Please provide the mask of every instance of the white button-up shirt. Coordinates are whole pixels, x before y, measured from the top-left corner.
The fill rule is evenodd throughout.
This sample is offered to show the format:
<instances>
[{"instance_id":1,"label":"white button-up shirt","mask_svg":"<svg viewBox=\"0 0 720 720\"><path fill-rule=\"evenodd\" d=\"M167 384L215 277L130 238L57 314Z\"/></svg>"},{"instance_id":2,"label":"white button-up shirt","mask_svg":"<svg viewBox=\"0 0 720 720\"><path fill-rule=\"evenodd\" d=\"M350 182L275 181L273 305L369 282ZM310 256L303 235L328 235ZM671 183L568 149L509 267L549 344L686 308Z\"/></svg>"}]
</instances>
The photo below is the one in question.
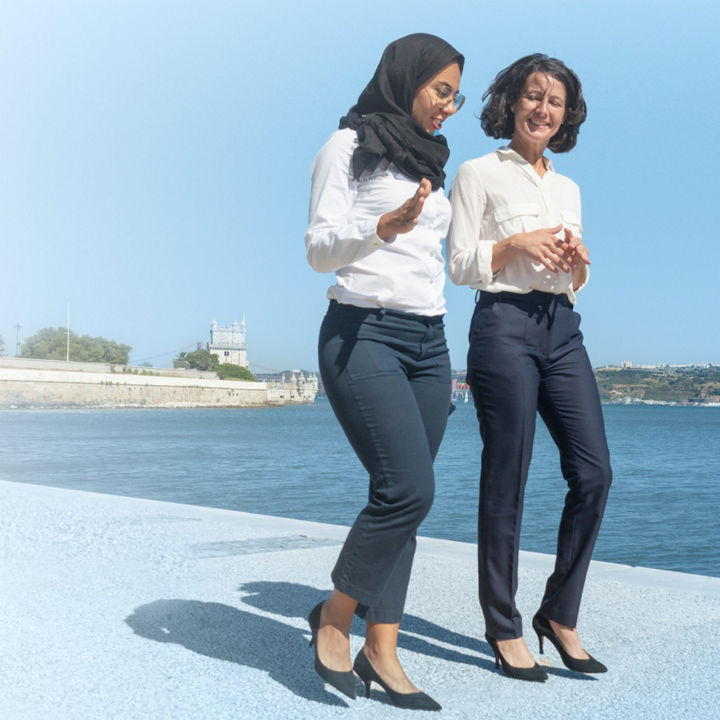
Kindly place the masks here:
<instances>
[{"instance_id":1,"label":"white button-up shirt","mask_svg":"<svg viewBox=\"0 0 720 720\"><path fill-rule=\"evenodd\" d=\"M364 307L391 309L426 316L445 314L444 289L445 278L442 242L450 223L450 205L442 189L434 190L426 200L416 226L410 232L394 236L385 243L376 233L378 221L382 215L399 207L416 193L419 182L406 176L386 162L358 180L353 179L350 167L352 154L357 146L357 136L354 130L345 129L334 132L315 158L312 168L312 184L309 213L309 223L305 239L308 262L317 272L336 272L336 284L329 288L327 296L341 303Z\"/></svg>"},{"instance_id":2,"label":"white button-up shirt","mask_svg":"<svg viewBox=\"0 0 720 720\"><path fill-rule=\"evenodd\" d=\"M523 253L518 253L496 274L492 274L492 248L495 243L518 233L562 225L578 237L582 237L580 194L578 186L571 180L555 172L550 161L545 158L546 172L542 178L523 157L507 146L482 157L465 162L459 169L451 190L452 222L447 241L448 271L453 283L493 292L525 293L535 290L556 294L566 293L571 302L575 302L571 272L552 273L543 265ZM582 287L586 284L589 276L587 272ZM557 237L565 237L561 230Z\"/></svg>"}]
</instances>

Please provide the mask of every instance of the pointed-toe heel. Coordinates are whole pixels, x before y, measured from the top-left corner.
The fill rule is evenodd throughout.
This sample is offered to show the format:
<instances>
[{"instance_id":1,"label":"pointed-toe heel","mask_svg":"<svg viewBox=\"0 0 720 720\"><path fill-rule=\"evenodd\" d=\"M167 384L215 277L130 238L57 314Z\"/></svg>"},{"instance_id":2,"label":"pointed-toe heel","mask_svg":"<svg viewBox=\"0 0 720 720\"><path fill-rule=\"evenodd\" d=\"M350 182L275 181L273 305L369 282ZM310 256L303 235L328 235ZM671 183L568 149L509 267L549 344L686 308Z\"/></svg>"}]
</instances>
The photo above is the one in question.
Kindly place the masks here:
<instances>
[{"instance_id":1,"label":"pointed-toe heel","mask_svg":"<svg viewBox=\"0 0 720 720\"><path fill-rule=\"evenodd\" d=\"M317 673L323 680L351 699L356 699L356 683L353 671L338 671L332 670L323 664L319 659L317 645L317 635L320 623L320 619L323 603L322 601L311 611L308 617L308 621L311 631L311 638L309 645L314 647L314 666Z\"/></svg>"},{"instance_id":2,"label":"pointed-toe heel","mask_svg":"<svg viewBox=\"0 0 720 720\"><path fill-rule=\"evenodd\" d=\"M356 657L354 663L354 671L361 679L365 687L366 697L370 697L371 684L374 682L382 687L393 704L398 708L432 711L441 711L441 705L431 697L422 692L408 693L400 693L390 688L387 684L378 674L361 648Z\"/></svg>"},{"instance_id":3,"label":"pointed-toe heel","mask_svg":"<svg viewBox=\"0 0 720 720\"><path fill-rule=\"evenodd\" d=\"M602 663L591 656L585 659L581 659L575 658L568 654L553 629L548 619L538 613L533 618L532 625L537 635L541 655L543 652L543 638L546 637L554 646L558 652L561 658L563 663L567 668L576 672L587 673L602 673L607 672L607 667Z\"/></svg>"},{"instance_id":4,"label":"pointed-toe heel","mask_svg":"<svg viewBox=\"0 0 720 720\"><path fill-rule=\"evenodd\" d=\"M499 649L496 639L486 634L485 636L486 640L492 649L495 657L496 668L502 667L504 674L511 678L535 682L545 682L547 679L547 673L536 663L533 667L527 668L514 666L507 662Z\"/></svg>"}]
</instances>

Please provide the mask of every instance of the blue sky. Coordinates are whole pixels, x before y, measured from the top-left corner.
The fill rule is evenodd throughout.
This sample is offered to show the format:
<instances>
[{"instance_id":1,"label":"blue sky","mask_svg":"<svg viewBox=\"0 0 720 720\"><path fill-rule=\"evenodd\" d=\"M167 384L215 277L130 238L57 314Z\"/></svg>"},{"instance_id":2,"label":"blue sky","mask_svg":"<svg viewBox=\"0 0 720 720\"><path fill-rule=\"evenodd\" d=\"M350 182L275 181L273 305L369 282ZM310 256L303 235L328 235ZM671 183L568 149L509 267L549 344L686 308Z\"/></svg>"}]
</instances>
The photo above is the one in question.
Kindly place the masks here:
<instances>
[{"instance_id":1,"label":"blue sky","mask_svg":"<svg viewBox=\"0 0 720 720\"><path fill-rule=\"evenodd\" d=\"M477 118L484 90L498 71L523 54L539 51L564 59L581 77L590 113L572 153L553 157L557 170L572 177L582 188L584 237L593 261L590 285L579 296L578 307L592 364L720 362L717 279L720 249L713 218L717 213L720 110L719 2L713 1L499 2L335 2L111 0L0 1L0 331L8 352L14 352L16 322L26 337L43 327L64 325L69 301L72 327L78 334L101 335L132 346L131 361L167 365L178 351L208 340L210 320L228 323L247 315L250 365L257 371L316 366L316 338L333 276L314 273L305 262L304 243L311 160L371 76L384 45L401 35L421 31L441 35L467 56L462 88L469 101L444 129L450 145L449 180L463 160L492 151L499 143L482 135ZM465 368L466 337L474 292L448 283L446 325L453 367Z\"/></svg>"}]
</instances>

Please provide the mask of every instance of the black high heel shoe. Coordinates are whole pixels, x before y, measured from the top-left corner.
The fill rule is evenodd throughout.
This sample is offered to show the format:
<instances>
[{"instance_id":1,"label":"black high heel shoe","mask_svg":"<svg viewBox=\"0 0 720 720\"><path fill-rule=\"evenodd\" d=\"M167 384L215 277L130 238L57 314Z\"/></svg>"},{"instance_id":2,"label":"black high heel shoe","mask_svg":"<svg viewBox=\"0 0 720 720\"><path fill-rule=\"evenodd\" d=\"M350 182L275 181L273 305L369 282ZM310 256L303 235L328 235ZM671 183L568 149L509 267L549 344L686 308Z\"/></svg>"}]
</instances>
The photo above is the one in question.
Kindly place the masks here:
<instances>
[{"instance_id":1,"label":"black high heel shoe","mask_svg":"<svg viewBox=\"0 0 720 720\"><path fill-rule=\"evenodd\" d=\"M314 666L317 673L321 678L351 699L356 699L356 686L355 677L353 671L334 671L325 666L319 659L317 649L317 634L320 623L320 619L323 602L321 602L309 613L308 620L312 635L309 646L315 646L314 661Z\"/></svg>"},{"instance_id":2,"label":"black high heel shoe","mask_svg":"<svg viewBox=\"0 0 720 720\"><path fill-rule=\"evenodd\" d=\"M494 652L496 668L501 666L504 673L509 677L522 680L538 682L546 682L548 675L536 662L533 667L527 668L513 666L507 662L500 651L495 639L486 634L485 635L486 640Z\"/></svg>"},{"instance_id":3,"label":"black high heel shoe","mask_svg":"<svg viewBox=\"0 0 720 720\"><path fill-rule=\"evenodd\" d=\"M538 637L540 653L543 654L543 637L547 637L550 642L554 645L560 656L564 665L569 669L577 672L588 673L602 673L607 672L607 667L603 664L590 656L586 659L580 659L570 656L564 648L552 627L548 619L538 613L533 618L532 625Z\"/></svg>"},{"instance_id":4,"label":"black high heel shoe","mask_svg":"<svg viewBox=\"0 0 720 720\"><path fill-rule=\"evenodd\" d=\"M394 705L400 708L433 711L441 710L441 705L432 698L423 692L407 693L400 693L391 689L375 670L361 648L356 657L354 663L354 670L364 683L366 691L366 697L370 697L371 682L375 682L383 688Z\"/></svg>"}]
</instances>

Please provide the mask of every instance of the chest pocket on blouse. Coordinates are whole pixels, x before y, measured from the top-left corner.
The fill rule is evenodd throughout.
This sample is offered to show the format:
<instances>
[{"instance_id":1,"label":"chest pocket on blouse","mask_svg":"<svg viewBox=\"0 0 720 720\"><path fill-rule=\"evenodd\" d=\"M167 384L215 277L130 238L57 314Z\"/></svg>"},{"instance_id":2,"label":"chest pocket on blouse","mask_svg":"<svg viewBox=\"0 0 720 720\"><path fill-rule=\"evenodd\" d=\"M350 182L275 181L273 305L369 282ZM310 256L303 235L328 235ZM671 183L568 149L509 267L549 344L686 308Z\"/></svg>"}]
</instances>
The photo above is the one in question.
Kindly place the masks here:
<instances>
[{"instance_id":1,"label":"chest pocket on blouse","mask_svg":"<svg viewBox=\"0 0 720 720\"><path fill-rule=\"evenodd\" d=\"M539 225L540 208L537 204L531 203L515 203L499 207L493 211L493 215L500 231L501 236L505 238L520 232L528 232L538 229Z\"/></svg>"},{"instance_id":2,"label":"chest pocket on blouse","mask_svg":"<svg viewBox=\"0 0 720 720\"><path fill-rule=\"evenodd\" d=\"M562 210L561 215L563 225L569 229L574 236L581 237L582 235L583 229L581 225L579 217L575 212Z\"/></svg>"}]
</instances>

